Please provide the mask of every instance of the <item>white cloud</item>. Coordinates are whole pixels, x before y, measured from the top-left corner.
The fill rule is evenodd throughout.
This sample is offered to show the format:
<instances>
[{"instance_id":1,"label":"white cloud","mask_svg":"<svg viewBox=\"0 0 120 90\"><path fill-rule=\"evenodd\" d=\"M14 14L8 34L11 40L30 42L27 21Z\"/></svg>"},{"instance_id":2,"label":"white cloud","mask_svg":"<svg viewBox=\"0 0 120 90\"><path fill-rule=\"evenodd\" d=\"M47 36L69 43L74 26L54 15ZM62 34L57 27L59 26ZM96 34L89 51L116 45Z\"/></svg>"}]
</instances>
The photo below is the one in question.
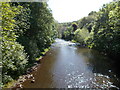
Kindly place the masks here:
<instances>
[{"instance_id":1,"label":"white cloud","mask_svg":"<svg viewBox=\"0 0 120 90\"><path fill-rule=\"evenodd\" d=\"M90 13L92 11L98 11L101 6L102 8L102 5L111 1L113 0L49 0L48 5L49 3L49 6L52 10L54 18L58 21L61 22L65 22L74 21L79 19L83 17L88 15L88 13Z\"/></svg>"}]
</instances>

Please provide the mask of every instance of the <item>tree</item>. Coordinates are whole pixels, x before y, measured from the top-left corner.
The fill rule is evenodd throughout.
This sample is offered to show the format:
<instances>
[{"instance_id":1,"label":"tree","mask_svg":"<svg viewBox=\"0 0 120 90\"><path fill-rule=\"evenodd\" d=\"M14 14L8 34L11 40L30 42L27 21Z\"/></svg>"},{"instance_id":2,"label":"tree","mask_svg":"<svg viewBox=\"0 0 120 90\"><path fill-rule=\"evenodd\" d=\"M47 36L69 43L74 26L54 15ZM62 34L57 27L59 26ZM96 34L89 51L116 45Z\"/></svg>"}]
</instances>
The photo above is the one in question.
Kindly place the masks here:
<instances>
[{"instance_id":1,"label":"tree","mask_svg":"<svg viewBox=\"0 0 120 90\"><path fill-rule=\"evenodd\" d=\"M2 10L1 14L2 16L1 20L2 18L2 27L1 25L2 29L1 33L2 35L2 78L3 84L7 83L17 76L24 72L25 69L24 69L27 64L27 60L28 60L25 52L24 51L24 47L17 42L16 40L18 36L17 33L16 29L14 29L15 27L16 20L13 19L20 13L20 9L22 9L22 7L20 6L15 7L14 5L14 7L10 5L10 3L5 2L7 3L2 2L0 8Z\"/></svg>"}]
</instances>

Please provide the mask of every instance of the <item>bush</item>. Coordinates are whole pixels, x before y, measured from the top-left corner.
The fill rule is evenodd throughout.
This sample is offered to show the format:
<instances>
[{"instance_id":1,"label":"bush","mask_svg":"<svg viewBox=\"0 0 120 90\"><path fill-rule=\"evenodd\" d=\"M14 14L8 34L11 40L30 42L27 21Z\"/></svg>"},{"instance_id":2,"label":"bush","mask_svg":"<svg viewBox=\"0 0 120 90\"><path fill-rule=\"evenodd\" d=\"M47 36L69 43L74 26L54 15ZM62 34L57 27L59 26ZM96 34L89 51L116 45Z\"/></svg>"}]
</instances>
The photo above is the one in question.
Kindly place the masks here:
<instances>
[{"instance_id":1,"label":"bush","mask_svg":"<svg viewBox=\"0 0 120 90\"><path fill-rule=\"evenodd\" d=\"M89 34L88 30L84 28L85 29L77 29L74 33L74 39L75 41L80 43L81 44L85 44L86 43L86 39L89 35Z\"/></svg>"},{"instance_id":2,"label":"bush","mask_svg":"<svg viewBox=\"0 0 120 90\"><path fill-rule=\"evenodd\" d=\"M15 32L16 32L14 28L15 27L15 23L16 21L14 19L15 16L21 12L19 11L22 7L21 6L15 7L10 6L10 3L1 3L1 7L0 7L2 11L2 13L5 13L3 14L2 15L2 27L3 31L1 32L2 36L2 78L3 84L5 84L12 80L13 78L17 78L16 77L24 72L26 64L27 64L27 57L25 52L24 51L24 47L22 46L17 42L16 41L17 37L18 37Z\"/></svg>"}]
</instances>

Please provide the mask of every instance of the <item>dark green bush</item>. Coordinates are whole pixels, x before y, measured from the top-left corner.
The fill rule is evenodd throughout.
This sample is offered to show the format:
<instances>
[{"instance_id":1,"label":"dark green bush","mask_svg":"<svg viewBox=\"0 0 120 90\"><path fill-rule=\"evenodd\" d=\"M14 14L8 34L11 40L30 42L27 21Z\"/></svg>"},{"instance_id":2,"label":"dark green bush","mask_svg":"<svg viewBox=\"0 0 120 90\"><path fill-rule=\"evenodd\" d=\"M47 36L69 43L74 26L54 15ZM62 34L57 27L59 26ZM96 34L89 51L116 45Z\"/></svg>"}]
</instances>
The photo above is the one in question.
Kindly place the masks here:
<instances>
[{"instance_id":1,"label":"dark green bush","mask_svg":"<svg viewBox=\"0 0 120 90\"><path fill-rule=\"evenodd\" d=\"M52 16L51 11L52 10L48 9L47 4L42 2L41 3L29 2L18 2L20 3L14 2L2 2L0 8L2 11L0 13L2 16L2 18L0 18L2 22L2 24L1 26L3 30L1 32L2 38L0 38L1 39L2 49L2 72L2 76L3 84L5 84L14 79L15 79L20 75L24 73L25 73L26 68L27 68L33 65L37 58L41 56L43 51L51 45L54 39L57 35L57 31L55 29L55 25L54 20Z\"/></svg>"},{"instance_id":2,"label":"dark green bush","mask_svg":"<svg viewBox=\"0 0 120 90\"><path fill-rule=\"evenodd\" d=\"M27 58L26 54L24 50L24 47L19 44L16 40L18 36L16 34L15 26L16 20L15 22L14 17L20 13L20 9L22 9L22 7L20 6L14 7L10 6L10 3L1 3L0 9L2 10L2 29L3 29L1 33L2 35L2 78L3 84L7 83L17 76L22 74L24 72L25 68L25 67L27 64Z\"/></svg>"}]
</instances>

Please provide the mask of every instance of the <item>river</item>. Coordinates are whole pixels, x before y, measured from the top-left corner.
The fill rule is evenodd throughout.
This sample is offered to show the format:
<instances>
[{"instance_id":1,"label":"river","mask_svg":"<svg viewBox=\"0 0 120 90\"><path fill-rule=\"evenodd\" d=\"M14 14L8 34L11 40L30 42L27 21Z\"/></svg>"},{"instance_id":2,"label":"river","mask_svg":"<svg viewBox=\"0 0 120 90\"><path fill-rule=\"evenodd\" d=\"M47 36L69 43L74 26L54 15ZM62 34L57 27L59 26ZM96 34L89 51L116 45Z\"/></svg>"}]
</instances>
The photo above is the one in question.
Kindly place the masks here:
<instances>
[{"instance_id":1,"label":"river","mask_svg":"<svg viewBox=\"0 0 120 90\"><path fill-rule=\"evenodd\" d=\"M114 66L111 64L114 62L107 57L102 55L98 52L94 50L86 48L76 46L76 44L68 41L65 41L61 39L57 39L56 38L55 43L52 44L50 51L48 51L41 61L41 63L38 67L37 70L32 72L33 75L35 79L35 83L31 83L29 79L22 83L22 84L24 88L103 88L103 89L107 88L116 90L119 89L120 84L120 81L116 76L114 72L115 70Z\"/></svg>"}]
</instances>

